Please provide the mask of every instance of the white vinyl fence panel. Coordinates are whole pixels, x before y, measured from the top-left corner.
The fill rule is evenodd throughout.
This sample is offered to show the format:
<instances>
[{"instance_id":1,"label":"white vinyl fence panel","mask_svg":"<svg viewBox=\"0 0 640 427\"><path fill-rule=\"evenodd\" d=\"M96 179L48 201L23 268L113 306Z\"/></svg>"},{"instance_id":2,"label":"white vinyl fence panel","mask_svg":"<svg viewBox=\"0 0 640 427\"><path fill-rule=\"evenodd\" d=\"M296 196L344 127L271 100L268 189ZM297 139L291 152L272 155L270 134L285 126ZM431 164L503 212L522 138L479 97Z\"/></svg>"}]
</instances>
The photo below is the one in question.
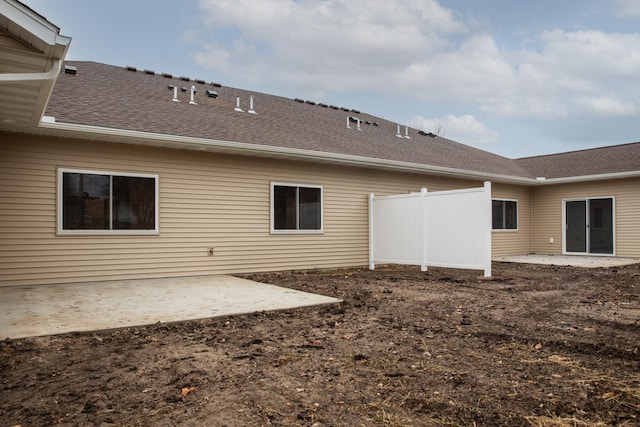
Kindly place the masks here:
<instances>
[{"instance_id":1,"label":"white vinyl fence panel","mask_svg":"<svg viewBox=\"0 0 640 427\"><path fill-rule=\"evenodd\" d=\"M429 192L424 188L421 193L376 197L370 194L370 268L374 268L376 263L388 263L418 265L424 270L431 266L484 270L485 277L491 275L491 185L487 181L483 187L449 191Z\"/></svg>"}]
</instances>

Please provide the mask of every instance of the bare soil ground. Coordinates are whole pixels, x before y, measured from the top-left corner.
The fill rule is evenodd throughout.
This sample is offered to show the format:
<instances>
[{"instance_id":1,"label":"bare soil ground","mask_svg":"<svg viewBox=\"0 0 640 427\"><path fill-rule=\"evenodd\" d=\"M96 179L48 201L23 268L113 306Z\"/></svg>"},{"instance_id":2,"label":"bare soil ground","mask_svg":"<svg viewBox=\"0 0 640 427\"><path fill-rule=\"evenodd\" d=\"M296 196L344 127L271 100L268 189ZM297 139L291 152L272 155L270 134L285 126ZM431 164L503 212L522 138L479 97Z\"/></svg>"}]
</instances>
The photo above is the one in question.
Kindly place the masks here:
<instances>
[{"instance_id":1,"label":"bare soil ground","mask_svg":"<svg viewBox=\"0 0 640 427\"><path fill-rule=\"evenodd\" d=\"M506 264L494 264L494 278L484 279L471 271L433 269L423 274L415 267L389 267L371 271L360 269L246 275L251 279L337 297L345 302L335 305L89 333L69 334L0 342L0 426L92 425L105 426L577 426L640 425L640 266L602 269Z\"/></svg>"}]
</instances>

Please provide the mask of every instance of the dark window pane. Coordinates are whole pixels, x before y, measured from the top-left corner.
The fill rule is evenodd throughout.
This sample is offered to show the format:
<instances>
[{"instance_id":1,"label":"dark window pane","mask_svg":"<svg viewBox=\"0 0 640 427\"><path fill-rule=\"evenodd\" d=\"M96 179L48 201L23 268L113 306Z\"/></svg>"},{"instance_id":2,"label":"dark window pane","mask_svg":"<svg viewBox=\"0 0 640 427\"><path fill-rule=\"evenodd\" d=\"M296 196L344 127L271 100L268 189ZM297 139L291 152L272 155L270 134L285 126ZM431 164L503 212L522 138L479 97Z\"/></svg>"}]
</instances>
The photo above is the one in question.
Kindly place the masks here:
<instances>
[{"instance_id":1,"label":"dark window pane","mask_svg":"<svg viewBox=\"0 0 640 427\"><path fill-rule=\"evenodd\" d=\"M282 186L274 186L273 207L274 221L274 229L279 230L294 230L297 228L296 219L296 187Z\"/></svg>"},{"instance_id":2,"label":"dark window pane","mask_svg":"<svg viewBox=\"0 0 640 427\"><path fill-rule=\"evenodd\" d=\"M517 203L514 201L504 201L504 210L505 220L504 224L506 229L517 229Z\"/></svg>"},{"instance_id":3,"label":"dark window pane","mask_svg":"<svg viewBox=\"0 0 640 427\"><path fill-rule=\"evenodd\" d=\"M507 229L517 229L517 201L496 200L492 200L492 229L496 230Z\"/></svg>"},{"instance_id":4,"label":"dark window pane","mask_svg":"<svg viewBox=\"0 0 640 427\"><path fill-rule=\"evenodd\" d=\"M496 200L492 200L492 229L503 229L503 206L502 201Z\"/></svg>"},{"instance_id":5,"label":"dark window pane","mask_svg":"<svg viewBox=\"0 0 640 427\"><path fill-rule=\"evenodd\" d=\"M114 176L113 181L113 229L122 229L151 230L155 229L155 178Z\"/></svg>"},{"instance_id":6,"label":"dark window pane","mask_svg":"<svg viewBox=\"0 0 640 427\"><path fill-rule=\"evenodd\" d=\"M62 193L63 209L63 229L68 230L99 229L109 229L109 176L101 175L74 173L63 173Z\"/></svg>"},{"instance_id":7,"label":"dark window pane","mask_svg":"<svg viewBox=\"0 0 640 427\"><path fill-rule=\"evenodd\" d=\"M321 230L321 190L318 188L301 188L299 190L299 228L302 230Z\"/></svg>"}]
</instances>

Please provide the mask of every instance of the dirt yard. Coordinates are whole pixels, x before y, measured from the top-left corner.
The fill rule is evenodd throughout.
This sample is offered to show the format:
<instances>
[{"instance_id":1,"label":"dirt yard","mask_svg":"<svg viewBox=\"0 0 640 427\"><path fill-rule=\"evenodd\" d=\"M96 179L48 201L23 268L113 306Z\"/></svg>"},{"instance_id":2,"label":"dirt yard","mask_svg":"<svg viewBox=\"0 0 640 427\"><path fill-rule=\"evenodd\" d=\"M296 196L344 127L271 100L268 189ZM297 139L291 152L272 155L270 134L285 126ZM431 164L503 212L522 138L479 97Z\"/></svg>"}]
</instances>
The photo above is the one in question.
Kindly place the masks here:
<instances>
[{"instance_id":1,"label":"dirt yard","mask_svg":"<svg viewBox=\"0 0 640 427\"><path fill-rule=\"evenodd\" d=\"M438 269L423 273L413 267L391 267L370 271L363 269L247 275L250 279L337 297L345 302L336 305L80 334L0 341L0 426L92 425L99 426L607 426L640 426L640 265L607 269L590 269L495 263L493 279L480 278L478 272Z\"/></svg>"}]
</instances>

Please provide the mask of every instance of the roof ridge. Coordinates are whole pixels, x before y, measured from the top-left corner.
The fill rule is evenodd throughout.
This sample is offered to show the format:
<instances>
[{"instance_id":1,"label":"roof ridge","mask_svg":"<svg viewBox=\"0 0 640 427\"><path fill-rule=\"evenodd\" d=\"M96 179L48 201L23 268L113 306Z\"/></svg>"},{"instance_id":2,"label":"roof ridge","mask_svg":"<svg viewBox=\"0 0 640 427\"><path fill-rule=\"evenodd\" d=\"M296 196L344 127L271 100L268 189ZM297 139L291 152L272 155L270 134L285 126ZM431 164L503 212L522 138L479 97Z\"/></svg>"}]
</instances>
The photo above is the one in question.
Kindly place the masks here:
<instances>
[{"instance_id":1,"label":"roof ridge","mask_svg":"<svg viewBox=\"0 0 640 427\"><path fill-rule=\"evenodd\" d=\"M249 89L226 85L212 81L207 81L203 79L165 72L159 72L146 68L137 68L136 66L128 65L123 66L111 64L90 60L65 60L65 64L80 63L87 63L127 70L133 72L139 72L149 75L175 79L193 83L211 85L217 87L225 86L227 89L244 92L257 94L295 101L300 103L334 109L349 113L358 114L362 114L392 123L397 123L383 117L354 108L343 107L332 105L327 102L315 101L298 97L291 97L265 92L258 90ZM417 128L406 125L412 129L419 130Z\"/></svg>"}]
</instances>

